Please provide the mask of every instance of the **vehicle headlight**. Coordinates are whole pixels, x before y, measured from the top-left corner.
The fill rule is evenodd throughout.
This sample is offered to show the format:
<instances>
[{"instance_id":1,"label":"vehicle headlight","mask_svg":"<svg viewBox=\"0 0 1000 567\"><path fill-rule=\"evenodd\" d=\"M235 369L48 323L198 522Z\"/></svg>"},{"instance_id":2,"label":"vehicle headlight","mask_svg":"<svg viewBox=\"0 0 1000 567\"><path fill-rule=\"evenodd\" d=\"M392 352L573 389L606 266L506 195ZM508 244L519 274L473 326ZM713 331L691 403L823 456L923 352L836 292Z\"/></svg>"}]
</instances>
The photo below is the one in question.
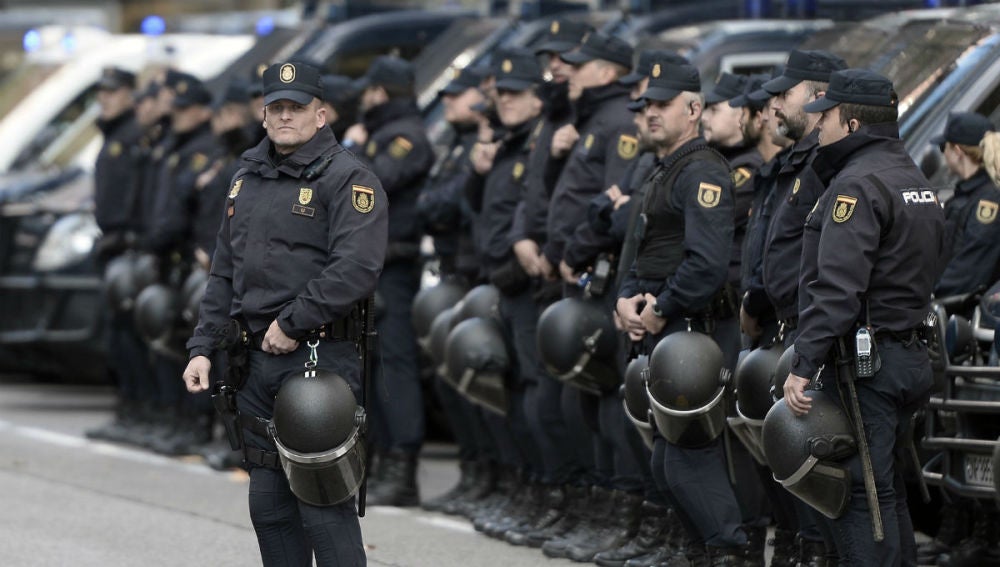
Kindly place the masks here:
<instances>
[{"instance_id":1,"label":"vehicle headlight","mask_svg":"<svg viewBox=\"0 0 1000 567\"><path fill-rule=\"evenodd\" d=\"M90 254L95 242L101 233L94 216L89 213L75 213L64 216L56 221L50 228L36 254L34 261L34 268L39 271L54 271L81 262Z\"/></svg>"}]
</instances>

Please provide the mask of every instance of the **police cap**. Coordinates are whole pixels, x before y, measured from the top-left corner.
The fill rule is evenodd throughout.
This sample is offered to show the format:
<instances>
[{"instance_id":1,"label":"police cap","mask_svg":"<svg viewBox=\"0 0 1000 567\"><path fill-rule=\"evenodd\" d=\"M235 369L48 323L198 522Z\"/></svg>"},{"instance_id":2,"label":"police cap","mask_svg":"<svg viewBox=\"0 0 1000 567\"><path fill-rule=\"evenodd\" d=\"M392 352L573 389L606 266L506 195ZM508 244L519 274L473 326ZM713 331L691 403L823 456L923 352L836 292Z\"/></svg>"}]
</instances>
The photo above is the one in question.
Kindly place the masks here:
<instances>
[{"instance_id":1,"label":"police cap","mask_svg":"<svg viewBox=\"0 0 1000 567\"><path fill-rule=\"evenodd\" d=\"M826 83L831 81L831 72L847 69L847 64L842 58L824 50L792 50L782 74L763 85L764 90L773 95L782 93L794 87L802 81L816 81Z\"/></svg>"},{"instance_id":2,"label":"police cap","mask_svg":"<svg viewBox=\"0 0 1000 567\"><path fill-rule=\"evenodd\" d=\"M824 95L803 107L804 112L817 113L825 111L842 103L895 108L898 103L898 98L890 79L873 71L865 69L846 69L832 73L830 80L830 84Z\"/></svg>"},{"instance_id":3,"label":"police cap","mask_svg":"<svg viewBox=\"0 0 1000 567\"><path fill-rule=\"evenodd\" d=\"M487 73L484 68L477 66L470 66L463 69L455 69L451 81L443 88L439 91L439 95L458 95L470 88L477 88L485 78Z\"/></svg>"},{"instance_id":4,"label":"police cap","mask_svg":"<svg viewBox=\"0 0 1000 567\"><path fill-rule=\"evenodd\" d=\"M415 80L415 74L413 66L410 62L398 57L388 55L384 55L376 58L369 67L364 76L355 81L355 88L362 90L371 86L393 86L412 90Z\"/></svg>"},{"instance_id":5,"label":"police cap","mask_svg":"<svg viewBox=\"0 0 1000 567\"><path fill-rule=\"evenodd\" d=\"M322 91L321 99L336 108L340 105L347 104L356 99L359 93L355 88L353 80L346 76L342 75L322 75L320 80Z\"/></svg>"},{"instance_id":6,"label":"police cap","mask_svg":"<svg viewBox=\"0 0 1000 567\"><path fill-rule=\"evenodd\" d=\"M136 82L136 78L135 74L120 68L114 67L107 67L102 70L101 75L96 84L96 88L100 90L116 90L123 87L131 89L135 88Z\"/></svg>"},{"instance_id":7,"label":"police cap","mask_svg":"<svg viewBox=\"0 0 1000 567\"><path fill-rule=\"evenodd\" d=\"M761 88L763 83L770 79L767 74L753 74L748 77L742 94L729 100L729 105L735 108L748 107L754 110L761 110L772 96Z\"/></svg>"},{"instance_id":8,"label":"police cap","mask_svg":"<svg viewBox=\"0 0 1000 567\"><path fill-rule=\"evenodd\" d=\"M682 92L701 92L700 76L697 68L690 64L680 65L667 63L663 64L655 64L651 71L649 85L645 92L640 96L640 100L648 100L664 102L672 100Z\"/></svg>"},{"instance_id":9,"label":"police cap","mask_svg":"<svg viewBox=\"0 0 1000 567\"><path fill-rule=\"evenodd\" d=\"M588 35L578 50L563 54L559 57L564 61L573 65L581 65L593 60L605 60L628 68L632 66L633 48L622 39L599 32L595 32Z\"/></svg>"},{"instance_id":10,"label":"police cap","mask_svg":"<svg viewBox=\"0 0 1000 567\"><path fill-rule=\"evenodd\" d=\"M497 90L522 91L527 90L542 82L542 69L533 53L527 50L510 50L500 62L496 76L496 85Z\"/></svg>"},{"instance_id":11,"label":"police cap","mask_svg":"<svg viewBox=\"0 0 1000 567\"><path fill-rule=\"evenodd\" d=\"M944 132L932 138L931 143L939 146L947 142L969 146L978 146L987 132L995 131L995 127L987 117L973 112L953 112L949 114Z\"/></svg>"},{"instance_id":12,"label":"police cap","mask_svg":"<svg viewBox=\"0 0 1000 567\"><path fill-rule=\"evenodd\" d=\"M202 81L189 75L176 82L173 88L175 95L173 102L173 108L186 108L191 106L200 105L209 106L212 101L212 96Z\"/></svg>"},{"instance_id":13,"label":"police cap","mask_svg":"<svg viewBox=\"0 0 1000 567\"><path fill-rule=\"evenodd\" d=\"M638 83L645 77L649 76L655 63L663 64L668 62L680 65L690 63L687 59L672 51L655 49L641 51L638 58L634 71L626 75L619 79L620 83L626 86L632 86Z\"/></svg>"},{"instance_id":14,"label":"police cap","mask_svg":"<svg viewBox=\"0 0 1000 567\"><path fill-rule=\"evenodd\" d=\"M550 52L561 54L578 46L588 32L594 30L589 24L556 19L550 23L546 34L534 49L535 54Z\"/></svg>"},{"instance_id":15,"label":"police cap","mask_svg":"<svg viewBox=\"0 0 1000 567\"><path fill-rule=\"evenodd\" d=\"M246 81L238 78L234 78L229 83L221 94L214 99L213 108L218 109L227 104L247 104L250 100Z\"/></svg>"},{"instance_id":16,"label":"police cap","mask_svg":"<svg viewBox=\"0 0 1000 567\"><path fill-rule=\"evenodd\" d=\"M705 95L705 104L710 105L730 100L743 94L748 78L744 75L737 75L729 73L723 73L719 78L713 89Z\"/></svg>"},{"instance_id":17,"label":"police cap","mask_svg":"<svg viewBox=\"0 0 1000 567\"><path fill-rule=\"evenodd\" d=\"M285 62L272 64L262 74L263 86L264 104L268 105L278 100L287 99L299 104L309 104L313 98L322 98L319 70L314 66L300 62Z\"/></svg>"}]
</instances>

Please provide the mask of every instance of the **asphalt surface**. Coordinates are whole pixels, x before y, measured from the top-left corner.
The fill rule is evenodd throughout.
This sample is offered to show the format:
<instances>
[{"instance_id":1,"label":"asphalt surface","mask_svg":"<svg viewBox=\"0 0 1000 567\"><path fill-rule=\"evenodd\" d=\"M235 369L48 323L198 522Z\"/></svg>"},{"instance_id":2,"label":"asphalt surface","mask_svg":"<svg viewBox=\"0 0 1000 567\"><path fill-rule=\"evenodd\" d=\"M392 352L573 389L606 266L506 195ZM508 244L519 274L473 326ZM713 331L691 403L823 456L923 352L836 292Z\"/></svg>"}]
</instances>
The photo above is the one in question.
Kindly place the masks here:
<instances>
[{"instance_id":1,"label":"asphalt surface","mask_svg":"<svg viewBox=\"0 0 1000 567\"><path fill-rule=\"evenodd\" d=\"M246 505L247 481L245 473L212 471L197 458L165 458L145 451L86 439L83 432L110 419L113 400L109 389L38 384L0 376L0 564L6 567L71 565L75 567L204 565L213 567L260 565L260 560ZM361 521L370 565L426 567L471 566L537 566L558 567L578 564L545 558L540 551L513 547L476 533L465 519L416 510L374 506ZM418 471L424 498L444 493L459 476L452 446L428 445Z\"/></svg>"}]
</instances>

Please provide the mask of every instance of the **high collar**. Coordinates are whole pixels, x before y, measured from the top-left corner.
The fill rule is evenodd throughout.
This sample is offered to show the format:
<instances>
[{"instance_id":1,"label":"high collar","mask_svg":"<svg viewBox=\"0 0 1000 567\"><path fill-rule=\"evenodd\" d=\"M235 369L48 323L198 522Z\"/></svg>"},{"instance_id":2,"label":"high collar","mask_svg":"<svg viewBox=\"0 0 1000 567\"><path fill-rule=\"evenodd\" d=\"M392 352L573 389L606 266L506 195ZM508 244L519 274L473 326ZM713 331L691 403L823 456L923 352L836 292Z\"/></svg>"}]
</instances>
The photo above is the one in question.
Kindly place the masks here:
<instances>
[{"instance_id":1,"label":"high collar","mask_svg":"<svg viewBox=\"0 0 1000 567\"><path fill-rule=\"evenodd\" d=\"M993 185L992 181L985 169L981 167L970 177L957 183L955 190L955 196L966 196L971 194L986 185Z\"/></svg>"},{"instance_id":2,"label":"high collar","mask_svg":"<svg viewBox=\"0 0 1000 567\"><path fill-rule=\"evenodd\" d=\"M510 127L506 130L506 134L503 140L504 147L513 150L522 146L526 143L535 126L540 118L534 117L521 124Z\"/></svg>"},{"instance_id":3,"label":"high collar","mask_svg":"<svg viewBox=\"0 0 1000 567\"><path fill-rule=\"evenodd\" d=\"M104 136L107 136L126 123L133 119L134 119L135 114L133 109L128 109L113 118L106 120L98 120L97 125Z\"/></svg>"},{"instance_id":4,"label":"high collar","mask_svg":"<svg viewBox=\"0 0 1000 567\"><path fill-rule=\"evenodd\" d=\"M254 147L243 153L242 157L250 169L258 172L264 177L276 178L280 172L296 178L300 177L304 168L323 155L328 154L332 149L335 153L340 147L330 128L320 128L312 138L292 153L277 160L271 140L266 137Z\"/></svg>"},{"instance_id":5,"label":"high collar","mask_svg":"<svg viewBox=\"0 0 1000 567\"><path fill-rule=\"evenodd\" d=\"M193 129L183 133L175 133L172 147L175 149L182 147L195 138L204 135L211 135L211 127L209 121L205 121L194 128Z\"/></svg>"},{"instance_id":6,"label":"high collar","mask_svg":"<svg viewBox=\"0 0 1000 567\"><path fill-rule=\"evenodd\" d=\"M894 122L862 125L857 131L830 145L819 148L812 166L821 180L825 184L837 174L850 159L856 153L863 148L875 143L892 141L899 142L898 124Z\"/></svg>"},{"instance_id":7,"label":"high collar","mask_svg":"<svg viewBox=\"0 0 1000 567\"><path fill-rule=\"evenodd\" d=\"M362 120L369 133L375 132L388 123L398 119L410 116L419 116L419 110L414 99L410 98L395 99L374 107L365 112Z\"/></svg>"},{"instance_id":8,"label":"high collar","mask_svg":"<svg viewBox=\"0 0 1000 567\"><path fill-rule=\"evenodd\" d=\"M227 152L232 155L239 155L253 144L245 127L237 127L221 133L217 136L224 146Z\"/></svg>"},{"instance_id":9,"label":"high collar","mask_svg":"<svg viewBox=\"0 0 1000 567\"><path fill-rule=\"evenodd\" d=\"M578 123L586 121L592 116L609 101L618 98L622 98L627 99L630 91L628 87L622 85L616 81L607 85L583 89L581 96L574 105L576 110Z\"/></svg>"}]
</instances>

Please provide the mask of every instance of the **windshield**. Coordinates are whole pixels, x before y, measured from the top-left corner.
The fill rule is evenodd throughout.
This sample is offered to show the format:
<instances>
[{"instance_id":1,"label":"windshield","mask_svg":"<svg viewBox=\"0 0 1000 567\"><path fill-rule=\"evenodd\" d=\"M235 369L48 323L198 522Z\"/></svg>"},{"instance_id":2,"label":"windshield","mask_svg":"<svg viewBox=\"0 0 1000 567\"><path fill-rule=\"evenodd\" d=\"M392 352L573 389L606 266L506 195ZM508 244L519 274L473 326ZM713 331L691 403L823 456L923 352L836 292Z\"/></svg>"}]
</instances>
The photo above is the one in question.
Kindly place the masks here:
<instances>
[{"instance_id":1,"label":"windshield","mask_svg":"<svg viewBox=\"0 0 1000 567\"><path fill-rule=\"evenodd\" d=\"M33 90L59 69L60 65L47 65L23 63L8 74L0 85L0 119L4 116Z\"/></svg>"}]
</instances>

